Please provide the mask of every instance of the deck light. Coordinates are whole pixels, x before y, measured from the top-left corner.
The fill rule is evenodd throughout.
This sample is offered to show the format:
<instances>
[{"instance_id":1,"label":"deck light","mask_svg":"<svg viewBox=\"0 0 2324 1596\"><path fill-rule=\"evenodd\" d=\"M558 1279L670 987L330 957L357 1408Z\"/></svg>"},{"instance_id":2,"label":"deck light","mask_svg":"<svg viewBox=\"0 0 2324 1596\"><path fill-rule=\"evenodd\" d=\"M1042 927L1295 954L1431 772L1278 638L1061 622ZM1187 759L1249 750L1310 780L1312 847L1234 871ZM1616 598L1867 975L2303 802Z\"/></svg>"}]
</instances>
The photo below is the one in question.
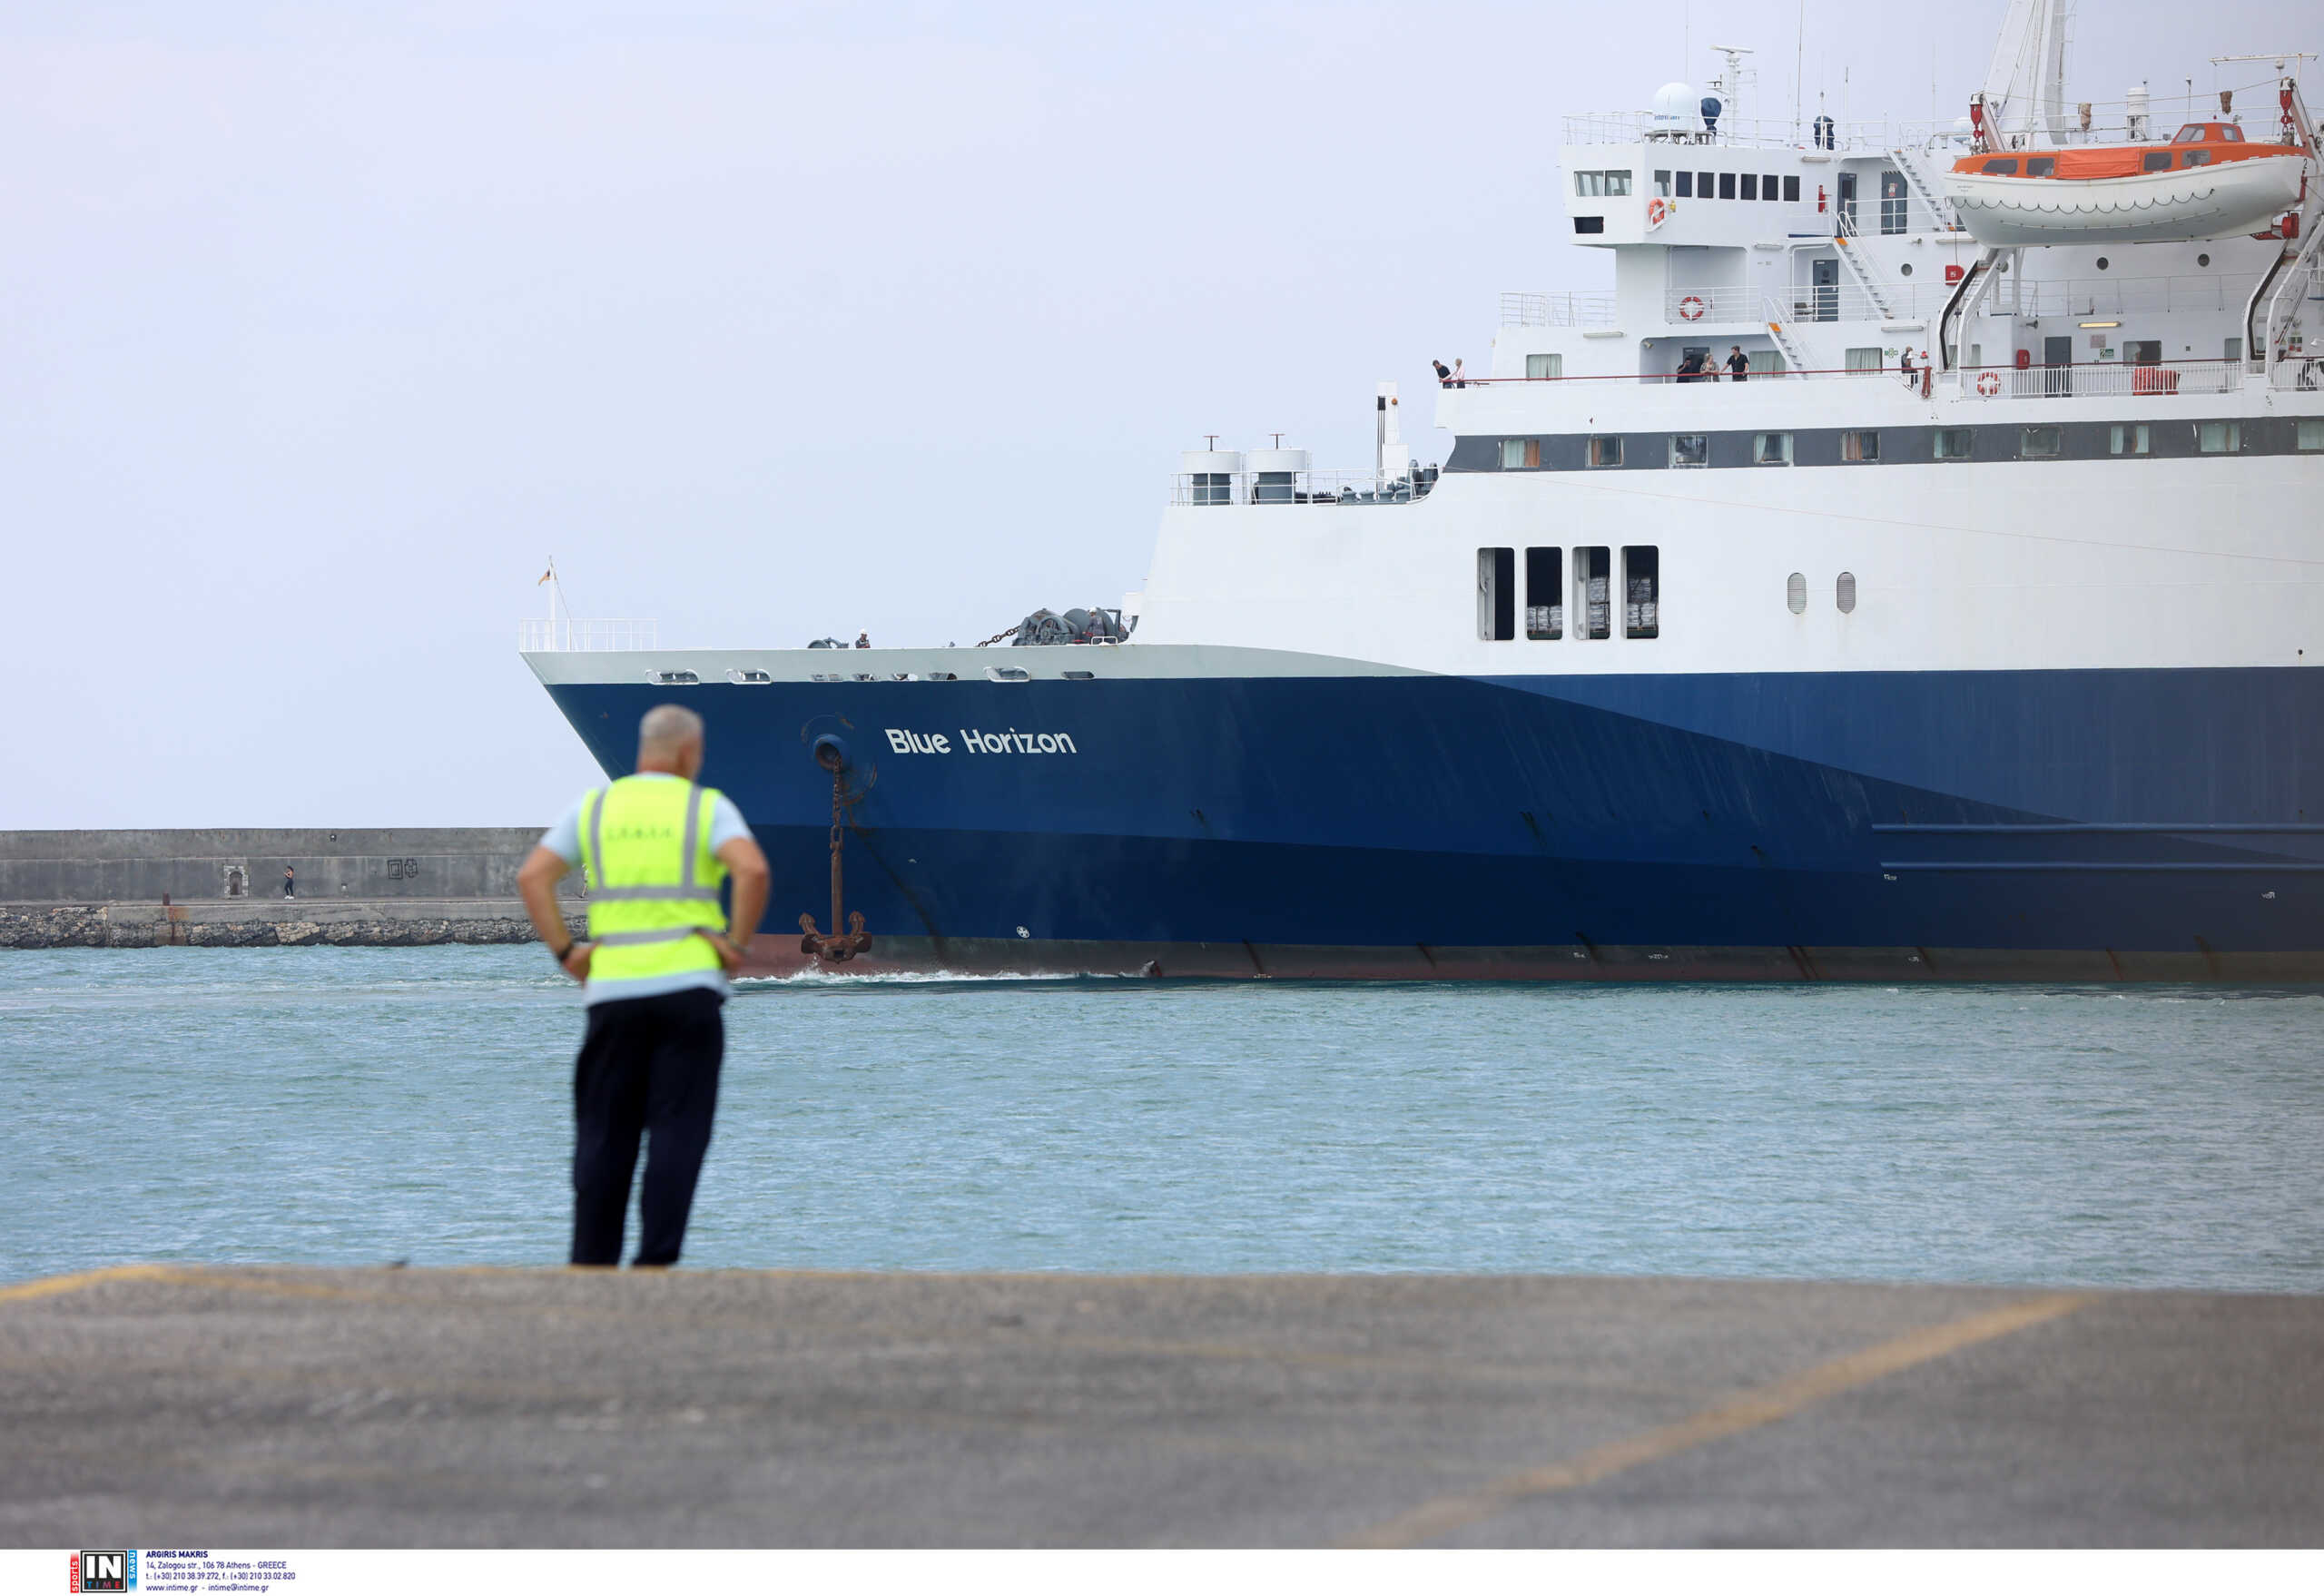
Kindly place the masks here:
<instances>
[{"instance_id":1,"label":"deck light","mask_svg":"<svg viewBox=\"0 0 2324 1596\"><path fill-rule=\"evenodd\" d=\"M2116 320L2086 320L2079 323L2080 327L2085 329L2109 329L2119 328L2122 324Z\"/></svg>"}]
</instances>

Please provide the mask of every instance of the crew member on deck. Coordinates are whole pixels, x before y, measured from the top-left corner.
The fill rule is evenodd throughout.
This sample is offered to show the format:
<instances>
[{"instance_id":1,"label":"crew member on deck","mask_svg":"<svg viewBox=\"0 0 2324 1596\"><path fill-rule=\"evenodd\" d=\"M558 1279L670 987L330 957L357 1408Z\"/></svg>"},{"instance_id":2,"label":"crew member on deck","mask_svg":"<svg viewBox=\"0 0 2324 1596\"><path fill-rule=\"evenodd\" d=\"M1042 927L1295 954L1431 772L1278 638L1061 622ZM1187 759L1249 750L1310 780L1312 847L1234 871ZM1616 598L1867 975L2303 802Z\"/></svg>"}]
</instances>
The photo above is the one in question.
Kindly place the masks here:
<instances>
[{"instance_id":1,"label":"crew member on deck","mask_svg":"<svg viewBox=\"0 0 2324 1596\"><path fill-rule=\"evenodd\" d=\"M1732 381L1740 382L1747 380L1750 366L1748 358L1738 345L1735 345L1729 357L1724 363Z\"/></svg>"},{"instance_id":2,"label":"crew member on deck","mask_svg":"<svg viewBox=\"0 0 2324 1596\"><path fill-rule=\"evenodd\" d=\"M568 975L585 983L587 1026L576 1067L575 1217L570 1260L575 1266L618 1266L641 1135L647 1144L635 1266L668 1266L678 1259L699 1170L709 1142L724 1048L722 1005L768 899L769 867L736 808L724 794L697 783L704 750L703 720L683 706L664 704L642 718L635 773L584 794L543 837L519 872L518 885L533 925ZM556 885L577 862L586 868L590 889L587 940L571 939L556 901ZM718 886L732 874L734 935L729 933Z\"/></svg>"}]
</instances>

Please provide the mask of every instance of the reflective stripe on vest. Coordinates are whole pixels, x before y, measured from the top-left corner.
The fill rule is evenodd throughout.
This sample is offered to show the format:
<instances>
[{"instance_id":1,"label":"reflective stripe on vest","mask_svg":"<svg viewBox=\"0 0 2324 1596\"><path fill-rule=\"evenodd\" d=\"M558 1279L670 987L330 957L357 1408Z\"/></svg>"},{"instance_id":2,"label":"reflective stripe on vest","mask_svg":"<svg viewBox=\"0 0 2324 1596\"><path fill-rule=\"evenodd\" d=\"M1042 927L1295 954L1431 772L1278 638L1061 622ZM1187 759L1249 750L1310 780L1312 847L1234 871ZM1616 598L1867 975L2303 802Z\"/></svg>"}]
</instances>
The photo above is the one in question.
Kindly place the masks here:
<instances>
[{"instance_id":1,"label":"reflective stripe on vest","mask_svg":"<svg viewBox=\"0 0 2324 1596\"><path fill-rule=\"evenodd\" d=\"M583 855L589 880L588 934L597 949L592 955L591 987L718 968L717 951L702 933L726 929L717 891L727 872L708 850L705 818L719 800L716 791L671 778L632 776L590 793L584 799Z\"/></svg>"}]
</instances>

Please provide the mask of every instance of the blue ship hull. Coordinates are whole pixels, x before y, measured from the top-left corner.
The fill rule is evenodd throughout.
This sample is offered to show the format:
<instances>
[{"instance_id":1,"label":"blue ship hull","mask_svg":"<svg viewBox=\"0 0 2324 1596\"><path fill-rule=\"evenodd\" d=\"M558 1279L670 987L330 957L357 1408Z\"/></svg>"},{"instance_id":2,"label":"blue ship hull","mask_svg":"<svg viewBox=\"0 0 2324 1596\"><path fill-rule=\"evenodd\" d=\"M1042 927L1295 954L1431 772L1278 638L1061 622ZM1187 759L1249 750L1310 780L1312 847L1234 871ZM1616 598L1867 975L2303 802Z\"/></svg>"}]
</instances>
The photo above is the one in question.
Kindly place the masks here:
<instances>
[{"instance_id":1,"label":"blue ship hull","mask_svg":"<svg viewBox=\"0 0 2324 1596\"><path fill-rule=\"evenodd\" d=\"M2300 669L2117 671L1462 677L1416 675L706 685L675 691L709 723L709 779L741 805L775 869L764 947L795 967L797 915L827 919L831 782L811 757L816 735L845 738L861 793L846 840L847 906L866 915L877 964L960 970L1157 970L1165 975L2324 980L2324 676ZM638 715L675 690L644 685L555 685L551 694L609 773L627 770Z\"/></svg>"}]
</instances>

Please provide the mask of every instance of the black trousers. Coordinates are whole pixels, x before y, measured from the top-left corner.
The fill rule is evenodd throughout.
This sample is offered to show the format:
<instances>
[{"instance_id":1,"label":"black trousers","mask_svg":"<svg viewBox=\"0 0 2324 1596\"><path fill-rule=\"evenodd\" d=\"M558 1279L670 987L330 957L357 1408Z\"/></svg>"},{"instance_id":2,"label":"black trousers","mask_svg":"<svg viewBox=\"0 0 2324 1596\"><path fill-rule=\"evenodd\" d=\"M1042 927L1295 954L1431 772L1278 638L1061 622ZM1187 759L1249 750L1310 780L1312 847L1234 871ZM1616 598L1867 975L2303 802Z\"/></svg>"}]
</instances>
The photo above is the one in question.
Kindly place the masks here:
<instances>
[{"instance_id":1,"label":"black trousers","mask_svg":"<svg viewBox=\"0 0 2324 1596\"><path fill-rule=\"evenodd\" d=\"M640 1243L633 1262L639 1266L669 1266L679 1257L698 1175L709 1144L724 1049L722 996L704 988L663 995L603 1002L589 1007L586 1031L576 1065L575 1217L571 1264L618 1266L641 1134L647 1139L647 1162L642 1187Z\"/></svg>"}]
</instances>

